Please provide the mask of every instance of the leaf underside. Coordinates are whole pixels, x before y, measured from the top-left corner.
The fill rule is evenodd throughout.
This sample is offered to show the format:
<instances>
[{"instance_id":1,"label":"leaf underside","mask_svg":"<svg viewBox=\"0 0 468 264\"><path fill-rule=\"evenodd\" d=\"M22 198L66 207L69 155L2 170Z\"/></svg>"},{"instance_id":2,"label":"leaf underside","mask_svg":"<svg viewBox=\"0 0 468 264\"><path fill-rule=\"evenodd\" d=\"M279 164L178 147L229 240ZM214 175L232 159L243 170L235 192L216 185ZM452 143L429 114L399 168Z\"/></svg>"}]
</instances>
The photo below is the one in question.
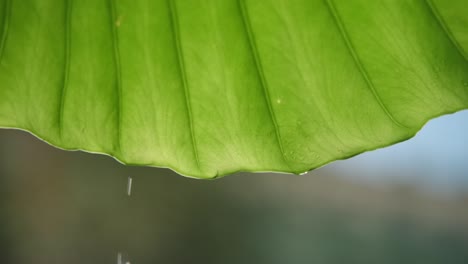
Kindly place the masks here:
<instances>
[{"instance_id":1,"label":"leaf underside","mask_svg":"<svg viewBox=\"0 0 468 264\"><path fill-rule=\"evenodd\" d=\"M271 171L300 173L333 161L411 138L430 118L468 108L468 14L465 0L377 0L140 0L0 0L0 127L25 129L53 145L70 150L77 149L108 154L126 164L168 167L184 175L199 178L212 178L238 171Z\"/></svg>"}]
</instances>

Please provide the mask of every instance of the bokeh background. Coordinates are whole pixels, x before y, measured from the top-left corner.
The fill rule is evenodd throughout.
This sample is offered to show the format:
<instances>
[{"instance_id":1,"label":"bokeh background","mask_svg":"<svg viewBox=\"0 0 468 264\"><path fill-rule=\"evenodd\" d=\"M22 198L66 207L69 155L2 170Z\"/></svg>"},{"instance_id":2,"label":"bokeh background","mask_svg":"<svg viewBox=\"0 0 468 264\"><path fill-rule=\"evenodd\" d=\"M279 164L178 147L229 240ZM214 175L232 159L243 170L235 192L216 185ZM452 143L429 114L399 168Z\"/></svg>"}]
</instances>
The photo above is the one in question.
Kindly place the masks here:
<instances>
[{"instance_id":1,"label":"bokeh background","mask_svg":"<svg viewBox=\"0 0 468 264\"><path fill-rule=\"evenodd\" d=\"M436 119L428 123L413 139L384 149L362 154L348 160L336 162L301 176L265 173L261 174L241 173L213 181L203 181L184 178L167 169L123 166L109 157L78 152L69 152L56 149L25 132L12 130L0 130L0 264L100 263L117 263L120 254L122 264L128 261L133 264L154 263L282 263L400 263L464 263L468 263L468 110ZM132 196L128 197L126 192L128 176L133 178Z\"/></svg>"}]
</instances>

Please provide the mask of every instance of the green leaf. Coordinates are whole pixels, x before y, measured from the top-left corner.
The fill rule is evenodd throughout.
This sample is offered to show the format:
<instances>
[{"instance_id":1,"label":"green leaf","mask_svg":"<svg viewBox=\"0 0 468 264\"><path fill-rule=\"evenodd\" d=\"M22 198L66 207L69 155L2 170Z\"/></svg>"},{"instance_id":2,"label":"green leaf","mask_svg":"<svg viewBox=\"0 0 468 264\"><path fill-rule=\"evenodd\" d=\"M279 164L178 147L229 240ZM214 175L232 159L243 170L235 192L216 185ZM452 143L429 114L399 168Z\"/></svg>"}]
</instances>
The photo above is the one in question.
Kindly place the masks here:
<instances>
[{"instance_id":1,"label":"green leaf","mask_svg":"<svg viewBox=\"0 0 468 264\"><path fill-rule=\"evenodd\" d=\"M71 150L77 149L108 154L125 163L168 167L188 176L210 178L238 171L273 171L298 173L369 150L389 145L412 137L430 118L468 108L468 14L465 0L376 0L134 0L0 0L0 126L27 130L55 146Z\"/></svg>"}]
</instances>

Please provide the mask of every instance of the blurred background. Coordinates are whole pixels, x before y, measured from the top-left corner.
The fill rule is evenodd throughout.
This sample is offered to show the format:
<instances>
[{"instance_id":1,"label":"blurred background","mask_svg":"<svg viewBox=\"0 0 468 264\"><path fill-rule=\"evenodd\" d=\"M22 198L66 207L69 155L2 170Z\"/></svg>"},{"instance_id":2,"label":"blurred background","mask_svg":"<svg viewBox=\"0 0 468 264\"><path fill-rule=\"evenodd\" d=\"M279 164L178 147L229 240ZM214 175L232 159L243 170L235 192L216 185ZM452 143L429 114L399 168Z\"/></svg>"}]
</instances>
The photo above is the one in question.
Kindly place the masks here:
<instances>
[{"instance_id":1,"label":"blurred background","mask_svg":"<svg viewBox=\"0 0 468 264\"><path fill-rule=\"evenodd\" d=\"M167 169L126 167L106 156L58 150L23 131L0 130L0 264L83 263L175 263L279 263L412 263L468 263L468 110L430 121L413 139L384 149L362 154L348 160L336 162L301 176L265 173L261 174L241 173L212 181L201 181L182 177ZM132 196L127 196L127 177L133 177Z\"/></svg>"}]
</instances>

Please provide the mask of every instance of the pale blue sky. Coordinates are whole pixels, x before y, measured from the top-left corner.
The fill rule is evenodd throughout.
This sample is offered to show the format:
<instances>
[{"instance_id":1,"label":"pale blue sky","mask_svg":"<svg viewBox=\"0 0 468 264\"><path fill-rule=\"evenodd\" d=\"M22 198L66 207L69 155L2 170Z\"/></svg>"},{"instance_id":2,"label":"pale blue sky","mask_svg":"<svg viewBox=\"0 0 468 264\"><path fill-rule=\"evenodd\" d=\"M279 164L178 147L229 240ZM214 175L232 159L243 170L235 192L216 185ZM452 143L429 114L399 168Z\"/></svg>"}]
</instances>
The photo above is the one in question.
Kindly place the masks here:
<instances>
[{"instance_id":1,"label":"pale blue sky","mask_svg":"<svg viewBox=\"0 0 468 264\"><path fill-rule=\"evenodd\" d=\"M407 182L431 188L456 190L463 189L468 190L468 110L453 114L442 116L427 123L415 137L407 141L385 148L365 153L344 161L339 161L327 166L323 170L346 172L342 175L355 179L376 182Z\"/></svg>"}]
</instances>

